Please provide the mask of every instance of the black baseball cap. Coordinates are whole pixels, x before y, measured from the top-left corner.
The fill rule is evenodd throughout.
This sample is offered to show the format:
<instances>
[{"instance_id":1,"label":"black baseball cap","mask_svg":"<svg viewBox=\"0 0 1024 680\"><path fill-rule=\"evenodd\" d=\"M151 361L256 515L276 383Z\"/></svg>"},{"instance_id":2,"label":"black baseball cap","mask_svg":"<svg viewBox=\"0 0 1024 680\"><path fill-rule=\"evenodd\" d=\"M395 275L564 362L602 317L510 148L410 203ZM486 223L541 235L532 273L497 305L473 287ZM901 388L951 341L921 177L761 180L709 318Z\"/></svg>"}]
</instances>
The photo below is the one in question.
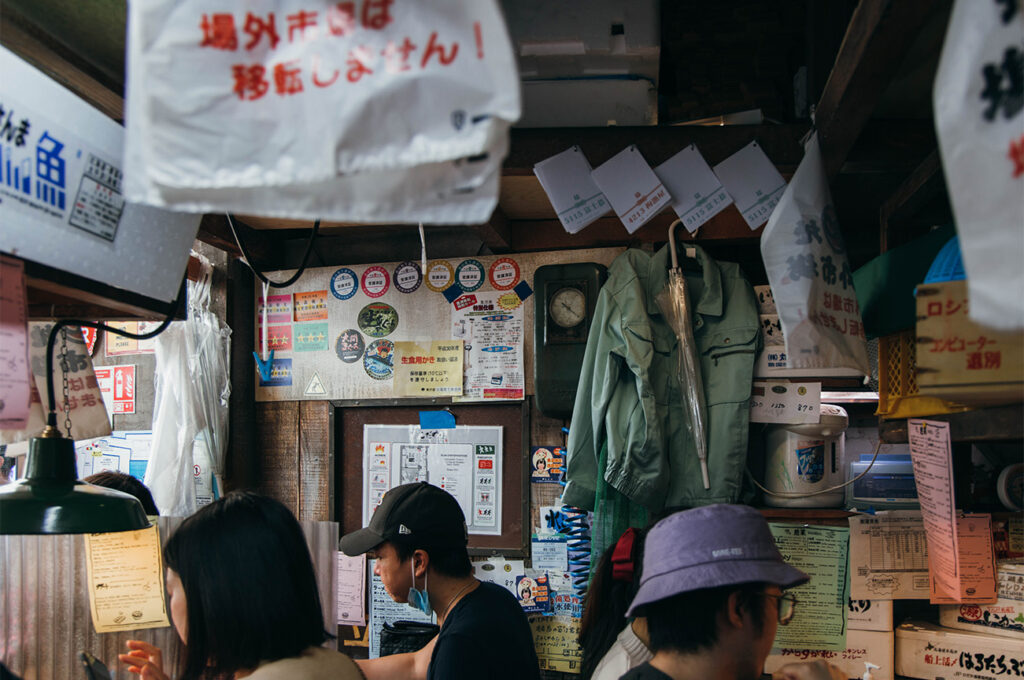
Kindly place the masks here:
<instances>
[{"instance_id":1,"label":"black baseball cap","mask_svg":"<svg viewBox=\"0 0 1024 680\"><path fill-rule=\"evenodd\" d=\"M425 547L442 548L454 548L468 545L468 532L463 511L454 497L444 490L425 482L418 482L394 487L383 496L381 503L376 509L367 527L347 534L340 539L339 549L348 556L357 556L375 548L385 541L408 541Z\"/></svg>"}]
</instances>

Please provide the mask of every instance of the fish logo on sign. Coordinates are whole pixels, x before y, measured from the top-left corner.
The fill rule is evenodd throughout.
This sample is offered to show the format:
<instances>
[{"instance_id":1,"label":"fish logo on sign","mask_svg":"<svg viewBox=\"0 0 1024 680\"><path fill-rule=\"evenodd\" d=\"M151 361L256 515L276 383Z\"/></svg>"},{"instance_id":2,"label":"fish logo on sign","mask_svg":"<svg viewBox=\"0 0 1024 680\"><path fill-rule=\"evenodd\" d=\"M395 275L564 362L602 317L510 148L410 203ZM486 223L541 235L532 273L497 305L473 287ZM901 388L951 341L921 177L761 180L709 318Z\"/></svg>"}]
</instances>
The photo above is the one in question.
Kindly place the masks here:
<instances>
[{"instance_id":1,"label":"fish logo on sign","mask_svg":"<svg viewBox=\"0 0 1024 680\"><path fill-rule=\"evenodd\" d=\"M317 372L314 372L304 392L305 395L310 396L319 396L326 395L326 390Z\"/></svg>"}]
</instances>

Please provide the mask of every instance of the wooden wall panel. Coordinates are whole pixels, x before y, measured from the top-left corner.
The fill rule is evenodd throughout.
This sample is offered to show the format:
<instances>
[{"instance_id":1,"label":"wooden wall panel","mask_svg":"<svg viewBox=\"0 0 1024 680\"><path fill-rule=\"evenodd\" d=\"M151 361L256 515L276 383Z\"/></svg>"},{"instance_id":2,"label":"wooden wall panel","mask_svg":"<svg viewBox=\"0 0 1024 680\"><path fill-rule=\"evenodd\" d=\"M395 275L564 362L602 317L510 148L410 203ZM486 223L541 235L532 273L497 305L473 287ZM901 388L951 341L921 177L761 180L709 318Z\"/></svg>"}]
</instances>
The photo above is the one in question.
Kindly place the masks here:
<instances>
[{"instance_id":1,"label":"wooden wall panel","mask_svg":"<svg viewBox=\"0 0 1024 680\"><path fill-rule=\"evenodd\" d=\"M299 441L298 464L299 504L298 519L326 521L331 519L332 497L332 478L331 469L333 438L333 407L330 402L318 401L314 402L299 402Z\"/></svg>"},{"instance_id":2,"label":"wooden wall panel","mask_svg":"<svg viewBox=\"0 0 1024 680\"><path fill-rule=\"evenodd\" d=\"M256 455L259 464L258 491L279 500L297 514L299 507L298 471L299 433L299 402L294 402L256 403Z\"/></svg>"}]
</instances>

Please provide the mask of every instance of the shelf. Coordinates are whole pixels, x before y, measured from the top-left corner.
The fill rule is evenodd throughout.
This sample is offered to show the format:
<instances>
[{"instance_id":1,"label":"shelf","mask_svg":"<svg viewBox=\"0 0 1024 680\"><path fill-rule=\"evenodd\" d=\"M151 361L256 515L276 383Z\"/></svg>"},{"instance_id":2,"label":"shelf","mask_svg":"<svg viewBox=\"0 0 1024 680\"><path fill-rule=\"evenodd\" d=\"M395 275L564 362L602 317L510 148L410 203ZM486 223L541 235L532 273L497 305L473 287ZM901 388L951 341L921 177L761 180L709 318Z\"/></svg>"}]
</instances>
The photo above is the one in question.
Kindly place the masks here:
<instances>
[{"instance_id":1,"label":"shelf","mask_svg":"<svg viewBox=\"0 0 1024 680\"><path fill-rule=\"evenodd\" d=\"M1024 439L1024 404L1019 404L981 408L964 412L923 417L923 419L950 423L951 441L956 442L976 442L1007 441ZM879 436L884 443L895 444L908 443L908 419L884 421L879 422Z\"/></svg>"}]
</instances>

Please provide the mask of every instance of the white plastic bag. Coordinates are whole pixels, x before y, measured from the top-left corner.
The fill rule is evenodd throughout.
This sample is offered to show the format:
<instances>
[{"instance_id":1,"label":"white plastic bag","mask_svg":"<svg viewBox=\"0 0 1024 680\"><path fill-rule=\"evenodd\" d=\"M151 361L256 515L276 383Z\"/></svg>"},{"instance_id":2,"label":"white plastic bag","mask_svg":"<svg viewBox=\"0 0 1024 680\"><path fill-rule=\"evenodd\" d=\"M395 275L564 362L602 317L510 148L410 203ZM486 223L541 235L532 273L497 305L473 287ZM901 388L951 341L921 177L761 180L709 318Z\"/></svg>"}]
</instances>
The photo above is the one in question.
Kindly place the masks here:
<instances>
[{"instance_id":1,"label":"white plastic bag","mask_svg":"<svg viewBox=\"0 0 1024 680\"><path fill-rule=\"evenodd\" d=\"M844 243L831 199L817 136L814 132L805 145L805 155L769 219L761 239L761 251L786 341L787 364L788 368L852 368L868 376L870 371L863 326Z\"/></svg>"},{"instance_id":2,"label":"white plastic bag","mask_svg":"<svg viewBox=\"0 0 1024 680\"><path fill-rule=\"evenodd\" d=\"M934 87L934 110L939 146L967 277L970 318L975 322L1001 330L1024 329L1024 267L1020 267L1024 256L1024 102L1020 88L1024 70L1024 12L1018 3L977 2L973 0L958 0L953 8Z\"/></svg>"}]
</instances>

